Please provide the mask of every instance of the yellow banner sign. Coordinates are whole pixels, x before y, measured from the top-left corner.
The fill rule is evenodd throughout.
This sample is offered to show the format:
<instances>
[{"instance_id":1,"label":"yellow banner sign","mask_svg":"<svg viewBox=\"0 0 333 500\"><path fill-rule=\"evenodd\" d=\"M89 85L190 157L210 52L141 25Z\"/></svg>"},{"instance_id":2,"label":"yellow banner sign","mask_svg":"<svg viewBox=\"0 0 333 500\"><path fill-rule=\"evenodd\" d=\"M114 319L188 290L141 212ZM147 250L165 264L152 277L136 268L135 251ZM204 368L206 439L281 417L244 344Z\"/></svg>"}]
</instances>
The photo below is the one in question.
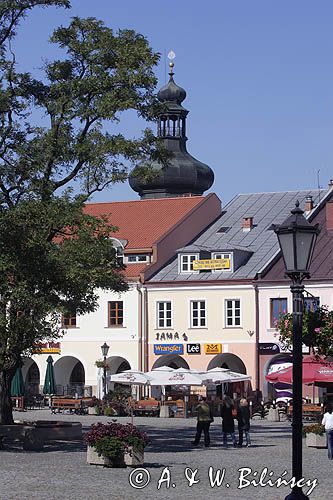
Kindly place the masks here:
<instances>
[{"instance_id":1,"label":"yellow banner sign","mask_svg":"<svg viewBox=\"0 0 333 500\"><path fill-rule=\"evenodd\" d=\"M230 259L226 258L222 259L214 259L198 260L194 260L193 263L193 270L213 270L226 269L230 269Z\"/></svg>"},{"instance_id":2,"label":"yellow banner sign","mask_svg":"<svg viewBox=\"0 0 333 500\"><path fill-rule=\"evenodd\" d=\"M222 344L217 344L213 343L215 344L204 344L204 348L205 354L218 354L222 353Z\"/></svg>"},{"instance_id":3,"label":"yellow banner sign","mask_svg":"<svg viewBox=\"0 0 333 500\"><path fill-rule=\"evenodd\" d=\"M61 352L61 346L60 342L44 342L46 343L41 343L37 344L34 346L34 350L33 352L37 354L60 354Z\"/></svg>"}]
</instances>

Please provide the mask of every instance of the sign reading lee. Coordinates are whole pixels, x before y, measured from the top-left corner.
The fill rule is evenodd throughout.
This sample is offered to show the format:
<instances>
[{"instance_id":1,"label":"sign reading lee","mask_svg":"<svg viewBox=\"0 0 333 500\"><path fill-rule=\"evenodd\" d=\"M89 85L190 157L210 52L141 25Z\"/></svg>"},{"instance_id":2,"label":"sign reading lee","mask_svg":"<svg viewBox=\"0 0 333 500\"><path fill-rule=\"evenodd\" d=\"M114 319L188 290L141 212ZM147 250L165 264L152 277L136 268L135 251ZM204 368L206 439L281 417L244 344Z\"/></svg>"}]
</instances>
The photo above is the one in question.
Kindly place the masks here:
<instances>
[{"instance_id":1,"label":"sign reading lee","mask_svg":"<svg viewBox=\"0 0 333 500\"><path fill-rule=\"evenodd\" d=\"M60 354L61 352L61 346L60 342L47 342L43 343L35 344L34 349L34 353L39 354Z\"/></svg>"},{"instance_id":2,"label":"sign reading lee","mask_svg":"<svg viewBox=\"0 0 333 500\"><path fill-rule=\"evenodd\" d=\"M168 354L172 353L177 354L183 354L184 349L183 348L183 344L155 344L154 347L154 354L160 355L164 354Z\"/></svg>"},{"instance_id":3,"label":"sign reading lee","mask_svg":"<svg viewBox=\"0 0 333 500\"><path fill-rule=\"evenodd\" d=\"M187 344L186 348L187 352L187 354L201 354L201 347L199 343L194 343L190 344Z\"/></svg>"},{"instance_id":4,"label":"sign reading lee","mask_svg":"<svg viewBox=\"0 0 333 500\"><path fill-rule=\"evenodd\" d=\"M193 263L193 270L213 270L226 269L230 269L230 259L226 258L222 259L214 259L194 260Z\"/></svg>"},{"instance_id":5,"label":"sign reading lee","mask_svg":"<svg viewBox=\"0 0 333 500\"><path fill-rule=\"evenodd\" d=\"M205 355L206 354L218 354L222 353L222 344L217 344L213 343L215 344L204 344Z\"/></svg>"}]
</instances>

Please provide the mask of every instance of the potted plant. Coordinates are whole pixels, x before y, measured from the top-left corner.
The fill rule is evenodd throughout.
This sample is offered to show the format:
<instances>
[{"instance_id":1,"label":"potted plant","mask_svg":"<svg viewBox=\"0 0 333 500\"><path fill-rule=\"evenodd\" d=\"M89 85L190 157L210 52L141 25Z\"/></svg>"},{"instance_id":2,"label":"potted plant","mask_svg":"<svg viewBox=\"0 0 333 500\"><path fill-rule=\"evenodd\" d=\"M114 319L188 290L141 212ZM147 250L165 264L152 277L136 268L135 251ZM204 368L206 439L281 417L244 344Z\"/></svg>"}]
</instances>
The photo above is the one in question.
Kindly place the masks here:
<instances>
[{"instance_id":1,"label":"potted plant","mask_svg":"<svg viewBox=\"0 0 333 500\"><path fill-rule=\"evenodd\" d=\"M90 430L85 436L85 440L87 444L87 461L89 464L102 465L109 467L120 467L128 465L133 466L142 465L144 460L144 448L148 443L148 439L146 434L138 430L137 427L130 424L122 424L115 422L106 424L98 423L92 425Z\"/></svg>"},{"instance_id":2,"label":"potted plant","mask_svg":"<svg viewBox=\"0 0 333 500\"><path fill-rule=\"evenodd\" d=\"M322 356L327 357L333 355L333 311L329 310L327 306L315 307L315 311L304 307L303 315L302 340L304 344L314 349L314 353L316 357ZM291 349L292 345L293 314L285 312L279 316L275 323L275 327L279 332L279 339L285 348Z\"/></svg>"},{"instance_id":3,"label":"potted plant","mask_svg":"<svg viewBox=\"0 0 333 500\"><path fill-rule=\"evenodd\" d=\"M100 411L101 405L101 400L93 396L91 400L89 401L87 405L88 409L88 414L91 415L100 415L101 413L101 409Z\"/></svg>"},{"instance_id":4,"label":"potted plant","mask_svg":"<svg viewBox=\"0 0 333 500\"><path fill-rule=\"evenodd\" d=\"M303 427L303 434L306 438L306 444L308 447L325 448L327 447L326 437L325 433L325 429L323 425L317 423Z\"/></svg>"}]
</instances>

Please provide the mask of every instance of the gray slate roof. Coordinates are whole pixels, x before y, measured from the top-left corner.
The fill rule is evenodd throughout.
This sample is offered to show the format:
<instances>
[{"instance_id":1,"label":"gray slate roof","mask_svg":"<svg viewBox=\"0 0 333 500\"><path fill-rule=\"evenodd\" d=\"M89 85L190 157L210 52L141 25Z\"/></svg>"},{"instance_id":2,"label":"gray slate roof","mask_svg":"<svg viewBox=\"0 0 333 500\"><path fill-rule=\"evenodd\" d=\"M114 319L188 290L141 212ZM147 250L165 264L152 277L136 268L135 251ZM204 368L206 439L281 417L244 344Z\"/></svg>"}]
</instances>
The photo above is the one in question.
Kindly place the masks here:
<instances>
[{"instance_id":1,"label":"gray slate roof","mask_svg":"<svg viewBox=\"0 0 333 500\"><path fill-rule=\"evenodd\" d=\"M327 191L310 190L306 191L278 192L269 193L239 194L222 209L222 213L218 220L209 227L198 237L188 245L177 251L180 253L206 251L215 251L240 250L252 252L246 263L233 272L206 272L179 274L178 269L178 254L175 254L174 259L151 278L148 282L179 281L202 281L242 279L252 279L274 255L279 248L277 237L273 230L269 228L274 224L281 224L290 214L291 209L295 207L296 200L300 201L300 206L304 211L305 203L305 198L309 195L313 196L314 206L326 195ZM247 232L242 230L243 217L253 217L254 228ZM230 228L224 233L217 232L222 228Z\"/></svg>"}]
</instances>

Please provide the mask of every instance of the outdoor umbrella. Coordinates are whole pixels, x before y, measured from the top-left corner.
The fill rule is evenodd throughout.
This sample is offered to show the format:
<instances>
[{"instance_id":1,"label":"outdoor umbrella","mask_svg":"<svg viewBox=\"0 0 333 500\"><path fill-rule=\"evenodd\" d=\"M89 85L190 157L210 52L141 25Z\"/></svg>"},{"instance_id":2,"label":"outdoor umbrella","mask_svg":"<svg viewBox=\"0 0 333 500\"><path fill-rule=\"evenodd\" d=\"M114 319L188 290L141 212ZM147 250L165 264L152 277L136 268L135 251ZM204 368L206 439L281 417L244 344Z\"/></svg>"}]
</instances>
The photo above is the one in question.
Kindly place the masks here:
<instances>
[{"instance_id":1,"label":"outdoor umbrella","mask_svg":"<svg viewBox=\"0 0 333 500\"><path fill-rule=\"evenodd\" d=\"M303 359L303 368L302 379L303 383L308 384L322 384L333 383L333 362L328 362L322 359L317 359L310 356ZM288 368L278 371L272 373L266 376L266 380L274 384L275 383L281 382L289 384L292 384L292 366L288 367Z\"/></svg>"},{"instance_id":2,"label":"outdoor umbrella","mask_svg":"<svg viewBox=\"0 0 333 500\"><path fill-rule=\"evenodd\" d=\"M56 392L56 385L55 380L53 363L53 359L51 355L49 355L47 359L47 367L46 372L43 389L43 393L49 395L55 394Z\"/></svg>"},{"instance_id":3,"label":"outdoor umbrella","mask_svg":"<svg viewBox=\"0 0 333 500\"><path fill-rule=\"evenodd\" d=\"M206 377L214 383L216 384L225 383L230 383L247 381L251 380L251 377L247 375L238 373L239 372L234 372L228 369L220 368L217 367L206 372L201 375L204 377Z\"/></svg>"},{"instance_id":4,"label":"outdoor umbrella","mask_svg":"<svg viewBox=\"0 0 333 500\"><path fill-rule=\"evenodd\" d=\"M11 383L11 396L18 397L23 396L25 391L23 378L21 366L19 366L16 370L16 371Z\"/></svg>"},{"instance_id":5,"label":"outdoor umbrella","mask_svg":"<svg viewBox=\"0 0 333 500\"><path fill-rule=\"evenodd\" d=\"M150 377L145 373L138 370L126 370L122 372L117 374L115 374L110 376L110 381L112 382L130 385L131 387L135 385L147 385L150 381ZM131 422L133 426L134 417L133 414L133 408L131 404Z\"/></svg>"}]
</instances>

